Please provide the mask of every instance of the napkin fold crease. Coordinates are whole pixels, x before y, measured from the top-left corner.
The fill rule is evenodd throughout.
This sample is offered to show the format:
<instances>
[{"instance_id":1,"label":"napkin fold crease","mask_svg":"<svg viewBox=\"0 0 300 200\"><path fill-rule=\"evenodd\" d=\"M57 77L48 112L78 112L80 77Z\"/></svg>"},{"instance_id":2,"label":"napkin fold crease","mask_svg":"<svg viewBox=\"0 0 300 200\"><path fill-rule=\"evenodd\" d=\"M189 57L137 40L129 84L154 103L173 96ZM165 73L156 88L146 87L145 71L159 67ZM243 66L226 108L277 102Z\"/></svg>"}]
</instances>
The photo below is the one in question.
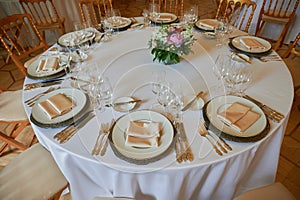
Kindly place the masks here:
<instances>
[{"instance_id":1,"label":"napkin fold crease","mask_svg":"<svg viewBox=\"0 0 300 200\"><path fill-rule=\"evenodd\" d=\"M237 130L241 132L245 131L260 118L260 114L250 109L252 108L248 106L238 102L234 102L233 104L229 106L226 110L222 112L217 114L218 117L227 124L231 126Z\"/></svg>"},{"instance_id":2,"label":"napkin fold crease","mask_svg":"<svg viewBox=\"0 0 300 200\"><path fill-rule=\"evenodd\" d=\"M129 126L126 132L126 138L125 145L135 147L140 147L144 148L149 147L157 147L160 135L160 123L156 122L148 122L130 121Z\"/></svg>"},{"instance_id":3,"label":"napkin fold crease","mask_svg":"<svg viewBox=\"0 0 300 200\"><path fill-rule=\"evenodd\" d=\"M68 112L75 106L75 103L69 98L64 94L59 93L55 95L51 97L50 97L44 101L40 102L39 105L41 108L47 115L50 119L52 119L67 113Z\"/></svg>"}]
</instances>

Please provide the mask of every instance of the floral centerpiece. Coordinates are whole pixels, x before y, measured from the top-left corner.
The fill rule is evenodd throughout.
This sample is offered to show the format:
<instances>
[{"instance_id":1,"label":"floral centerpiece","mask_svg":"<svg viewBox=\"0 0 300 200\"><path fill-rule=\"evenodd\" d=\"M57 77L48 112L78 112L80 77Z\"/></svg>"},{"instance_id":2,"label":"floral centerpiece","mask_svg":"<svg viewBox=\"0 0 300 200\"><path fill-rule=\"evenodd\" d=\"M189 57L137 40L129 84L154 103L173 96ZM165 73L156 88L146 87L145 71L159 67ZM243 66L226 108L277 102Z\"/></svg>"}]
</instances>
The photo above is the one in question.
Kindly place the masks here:
<instances>
[{"instance_id":1,"label":"floral centerpiece","mask_svg":"<svg viewBox=\"0 0 300 200\"><path fill-rule=\"evenodd\" d=\"M192 33L192 24L186 28L176 27L172 26L162 25L161 28L154 30L152 37L149 42L149 47L152 48L151 52L154 56L153 61L157 60L166 64L175 64L180 62L180 58L183 54L187 55L192 52L191 47L195 40Z\"/></svg>"}]
</instances>

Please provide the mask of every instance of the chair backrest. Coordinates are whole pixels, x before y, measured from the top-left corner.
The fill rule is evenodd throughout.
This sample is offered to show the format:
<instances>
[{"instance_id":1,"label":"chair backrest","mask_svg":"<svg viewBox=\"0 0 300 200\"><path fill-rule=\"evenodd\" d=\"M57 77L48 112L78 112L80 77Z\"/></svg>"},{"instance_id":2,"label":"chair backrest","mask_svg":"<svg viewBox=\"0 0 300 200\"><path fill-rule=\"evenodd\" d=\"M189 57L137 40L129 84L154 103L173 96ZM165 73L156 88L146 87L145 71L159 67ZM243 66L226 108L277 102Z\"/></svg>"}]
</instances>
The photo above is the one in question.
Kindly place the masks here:
<instances>
[{"instance_id":1,"label":"chair backrest","mask_svg":"<svg viewBox=\"0 0 300 200\"><path fill-rule=\"evenodd\" d=\"M151 3L155 3L159 5L161 10L159 11L162 12L172 13L178 16L183 16L184 10L184 0L152 0Z\"/></svg>"},{"instance_id":2,"label":"chair backrest","mask_svg":"<svg viewBox=\"0 0 300 200\"><path fill-rule=\"evenodd\" d=\"M54 5L52 0L19 0L22 7L25 13L27 13L31 15L34 22L36 26L46 26L54 24L60 22L61 20Z\"/></svg>"},{"instance_id":3,"label":"chair backrest","mask_svg":"<svg viewBox=\"0 0 300 200\"><path fill-rule=\"evenodd\" d=\"M261 12L260 15L264 15L277 18L291 18L294 16L300 0L264 0L262 6Z\"/></svg>"},{"instance_id":4,"label":"chair backrest","mask_svg":"<svg viewBox=\"0 0 300 200\"><path fill-rule=\"evenodd\" d=\"M218 19L225 19L227 18L230 23L234 26L241 30L248 32L249 28L251 24L256 7L256 3L251 1L252 0L220 0L219 4L215 18Z\"/></svg>"},{"instance_id":5,"label":"chair backrest","mask_svg":"<svg viewBox=\"0 0 300 200\"><path fill-rule=\"evenodd\" d=\"M21 60L25 58L30 54L35 52L39 50L45 50L49 47L46 42L40 34L40 33L34 24L30 15L28 14L17 14L9 16L0 19L0 39L16 66L20 69L24 76L26 76L26 69L23 64Z\"/></svg>"},{"instance_id":6,"label":"chair backrest","mask_svg":"<svg viewBox=\"0 0 300 200\"><path fill-rule=\"evenodd\" d=\"M111 0L80 0L79 2L79 6L81 14L82 21L85 22L89 22L93 25L102 23L101 22L101 17L107 15L108 11L112 9L112 4Z\"/></svg>"}]
</instances>

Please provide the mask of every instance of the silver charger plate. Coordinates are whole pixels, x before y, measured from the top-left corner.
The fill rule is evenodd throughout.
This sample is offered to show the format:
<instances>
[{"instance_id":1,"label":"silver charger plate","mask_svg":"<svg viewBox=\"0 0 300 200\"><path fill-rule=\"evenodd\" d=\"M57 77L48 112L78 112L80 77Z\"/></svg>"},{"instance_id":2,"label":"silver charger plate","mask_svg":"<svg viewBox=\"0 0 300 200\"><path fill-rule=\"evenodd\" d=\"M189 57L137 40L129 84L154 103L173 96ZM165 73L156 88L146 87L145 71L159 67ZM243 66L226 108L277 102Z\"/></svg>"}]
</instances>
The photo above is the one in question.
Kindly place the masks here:
<instances>
[{"instance_id":1,"label":"silver charger plate","mask_svg":"<svg viewBox=\"0 0 300 200\"><path fill-rule=\"evenodd\" d=\"M252 102L248 100L241 97L235 96L219 96L207 102L203 109L203 114L204 118L208 124L213 125L211 127L216 130L220 130L220 135L227 139L235 141L244 142L251 142L256 141L260 139L265 136L269 128L269 124L267 119L261 108ZM223 111L228 107L235 102L239 102L250 107L254 111L260 114L260 118L245 131L241 132L226 124L217 117L217 114Z\"/></svg>"},{"instance_id":2,"label":"silver charger plate","mask_svg":"<svg viewBox=\"0 0 300 200\"><path fill-rule=\"evenodd\" d=\"M150 18L151 21L155 23L166 24L172 23L176 21L177 20L177 16L175 14L169 13L160 13L160 17L156 20L151 17ZM171 19L164 19L161 17L168 17Z\"/></svg>"},{"instance_id":3,"label":"silver charger plate","mask_svg":"<svg viewBox=\"0 0 300 200\"><path fill-rule=\"evenodd\" d=\"M88 28L87 29L76 31L70 32L65 34L60 37L59 38L57 43L62 46L65 47L69 47L71 48L85 43L90 41L94 39L95 35L95 33L92 29Z\"/></svg>"},{"instance_id":4,"label":"silver charger plate","mask_svg":"<svg viewBox=\"0 0 300 200\"><path fill-rule=\"evenodd\" d=\"M31 118L33 123L39 126L44 127L57 127L67 125L66 123L63 122L70 120L75 116L76 116L86 107L87 101L87 97L81 90L73 88L63 88L56 90L45 95L38 99L34 106L32 108ZM39 103L44 101L58 93L60 93L64 94L71 99L76 104L74 108L72 110L65 114L57 117L53 119L50 119L44 111L40 108Z\"/></svg>"},{"instance_id":5,"label":"silver charger plate","mask_svg":"<svg viewBox=\"0 0 300 200\"><path fill-rule=\"evenodd\" d=\"M239 50L243 52L255 54L259 54L267 52L271 50L272 49L272 45L268 41L258 37L252 36L240 36L233 38L231 41L232 46ZM247 48L248 47L243 46L240 41L243 38L247 38L256 40L262 44L262 45L266 47L263 49L256 49L252 50Z\"/></svg>"},{"instance_id":6,"label":"silver charger plate","mask_svg":"<svg viewBox=\"0 0 300 200\"><path fill-rule=\"evenodd\" d=\"M163 115L159 113L153 111L147 110L138 110L140 111L135 111L128 114L124 116L117 120L111 131L111 141L113 145L115 150L125 158L125 160L135 163L143 162L144 163L152 162L161 158L160 156L165 153L172 143L174 135L174 129L170 121ZM159 142L159 147L142 148L138 148L125 145L126 133L126 129L128 128L130 121L146 121L161 122L161 130Z\"/></svg>"},{"instance_id":7,"label":"silver charger plate","mask_svg":"<svg viewBox=\"0 0 300 200\"><path fill-rule=\"evenodd\" d=\"M110 18L106 19L106 27L114 29L123 29L127 28L131 25L132 21L128 18L124 17L120 17L121 23L122 24L114 25L111 23L112 19L113 18Z\"/></svg>"},{"instance_id":8,"label":"silver charger plate","mask_svg":"<svg viewBox=\"0 0 300 200\"><path fill-rule=\"evenodd\" d=\"M40 57L34 61L28 66L27 71L27 76L32 79L51 79L59 77L64 75L65 73L64 67L62 66L60 66L57 70L49 71L37 71L37 69L39 65L39 63L42 58ZM68 59L66 55L62 55L60 56L63 60L60 64L65 65ZM49 55L49 57L58 57L59 59L59 55ZM46 59L46 55L44 58Z\"/></svg>"}]
</instances>

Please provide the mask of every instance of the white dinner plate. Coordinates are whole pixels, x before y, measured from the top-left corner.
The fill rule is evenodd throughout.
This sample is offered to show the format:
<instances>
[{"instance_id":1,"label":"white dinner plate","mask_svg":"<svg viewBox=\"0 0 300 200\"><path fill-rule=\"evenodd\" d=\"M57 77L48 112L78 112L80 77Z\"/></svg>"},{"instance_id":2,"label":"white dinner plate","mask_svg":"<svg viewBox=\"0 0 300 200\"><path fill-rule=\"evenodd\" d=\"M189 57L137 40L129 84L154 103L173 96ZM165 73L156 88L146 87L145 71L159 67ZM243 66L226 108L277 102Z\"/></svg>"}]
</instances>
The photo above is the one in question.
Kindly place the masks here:
<instances>
[{"instance_id":1,"label":"white dinner plate","mask_svg":"<svg viewBox=\"0 0 300 200\"><path fill-rule=\"evenodd\" d=\"M174 134L174 130L172 125L170 121L166 117L159 113L153 111L147 110L141 110L132 112L120 118L115 124L111 133L112 141L117 150L124 156L135 160L139 160L150 159L160 155L161 154L166 151L171 144L173 139ZM160 122L162 129L160 133L159 145L158 147L144 148L138 148L125 145L125 138L126 130L129 126L130 121L145 121Z\"/></svg>"},{"instance_id":2,"label":"white dinner plate","mask_svg":"<svg viewBox=\"0 0 300 200\"><path fill-rule=\"evenodd\" d=\"M49 125L61 123L72 118L82 111L86 104L87 100L86 96L83 92L78 89L72 88L62 88L57 90L56 90L45 95L38 99L34 106L32 108L32 117L37 123L45 125ZM53 119L50 119L44 111L40 108L39 103L40 102L44 101L50 97L55 95L57 94L60 93L64 94L71 99L75 103L75 107L69 112L63 115L57 117Z\"/></svg>"},{"instance_id":3,"label":"white dinner plate","mask_svg":"<svg viewBox=\"0 0 300 200\"><path fill-rule=\"evenodd\" d=\"M88 29L81 30L67 33L61 36L58 40L58 44L62 46L69 47L75 47L76 45L80 45L84 43L92 40L95 36L95 32L91 29L88 28Z\"/></svg>"},{"instance_id":4,"label":"white dinner plate","mask_svg":"<svg viewBox=\"0 0 300 200\"><path fill-rule=\"evenodd\" d=\"M136 103L127 103L129 104L118 105L114 106L114 110L118 111L119 112L127 112L131 110L135 107ZM121 97L117 99L112 103L125 102L133 101L134 99L130 97Z\"/></svg>"},{"instance_id":5,"label":"white dinner plate","mask_svg":"<svg viewBox=\"0 0 300 200\"><path fill-rule=\"evenodd\" d=\"M226 134L236 137L242 137L246 138L249 137L253 137L260 134L265 128L267 124L267 120L265 115L261 109L257 105L250 101L241 97L233 96L220 96L213 99L209 102L208 103L206 109L206 113L205 113L209 120L212 125ZM244 132L240 132L232 127L227 125L222 121L218 118L217 114L223 111L230 106L233 102L238 102L248 106L255 112L259 113L260 114L260 118L245 131Z\"/></svg>"},{"instance_id":6,"label":"white dinner plate","mask_svg":"<svg viewBox=\"0 0 300 200\"><path fill-rule=\"evenodd\" d=\"M177 20L177 16L175 14L169 13L160 13L160 17L156 20L150 17L150 20L154 22L155 23L159 23L166 24L174 22ZM170 19L164 19L164 17L168 17Z\"/></svg>"},{"instance_id":7,"label":"white dinner plate","mask_svg":"<svg viewBox=\"0 0 300 200\"><path fill-rule=\"evenodd\" d=\"M214 31L214 28L208 27L203 25L202 23L204 20L207 21L207 20L209 21L218 22L220 26L221 24L222 26L222 22L217 21L219 20L214 19L201 19L203 20L198 20L195 24L195 26L201 30L206 31Z\"/></svg>"},{"instance_id":8,"label":"white dinner plate","mask_svg":"<svg viewBox=\"0 0 300 200\"><path fill-rule=\"evenodd\" d=\"M40 79L45 78L50 76L53 78L52 76L61 72L65 69L63 68L65 67L61 66L57 69L52 71L37 71L37 69L39 65L41 57L37 59L30 64L27 69L27 75L31 78L36 79ZM61 55L62 61L59 62L63 65L67 62L67 61L67 56ZM57 55L51 55L51 57L60 57ZM46 57L45 58L46 60Z\"/></svg>"},{"instance_id":9,"label":"white dinner plate","mask_svg":"<svg viewBox=\"0 0 300 200\"><path fill-rule=\"evenodd\" d=\"M122 29L130 26L132 22L129 18L121 17L120 16L121 23L119 24L113 24L113 21L111 17L106 19L106 23L105 23L108 28L118 29Z\"/></svg>"},{"instance_id":10,"label":"white dinner plate","mask_svg":"<svg viewBox=\"0 0 300 200\"><path fill-rule=\"evenodd\" d=\"M270 43L268 41L258 37L252 36L239 36L232 39L231 42L233 46L234 47L239 50L244 52L251 53L264 53L270 51L272 47ZM242 45L240 41L243 38L248 38L256 40L262 44L266 47L263 49L255 49L251 50Z\"/></svg>"}]
</instances>

